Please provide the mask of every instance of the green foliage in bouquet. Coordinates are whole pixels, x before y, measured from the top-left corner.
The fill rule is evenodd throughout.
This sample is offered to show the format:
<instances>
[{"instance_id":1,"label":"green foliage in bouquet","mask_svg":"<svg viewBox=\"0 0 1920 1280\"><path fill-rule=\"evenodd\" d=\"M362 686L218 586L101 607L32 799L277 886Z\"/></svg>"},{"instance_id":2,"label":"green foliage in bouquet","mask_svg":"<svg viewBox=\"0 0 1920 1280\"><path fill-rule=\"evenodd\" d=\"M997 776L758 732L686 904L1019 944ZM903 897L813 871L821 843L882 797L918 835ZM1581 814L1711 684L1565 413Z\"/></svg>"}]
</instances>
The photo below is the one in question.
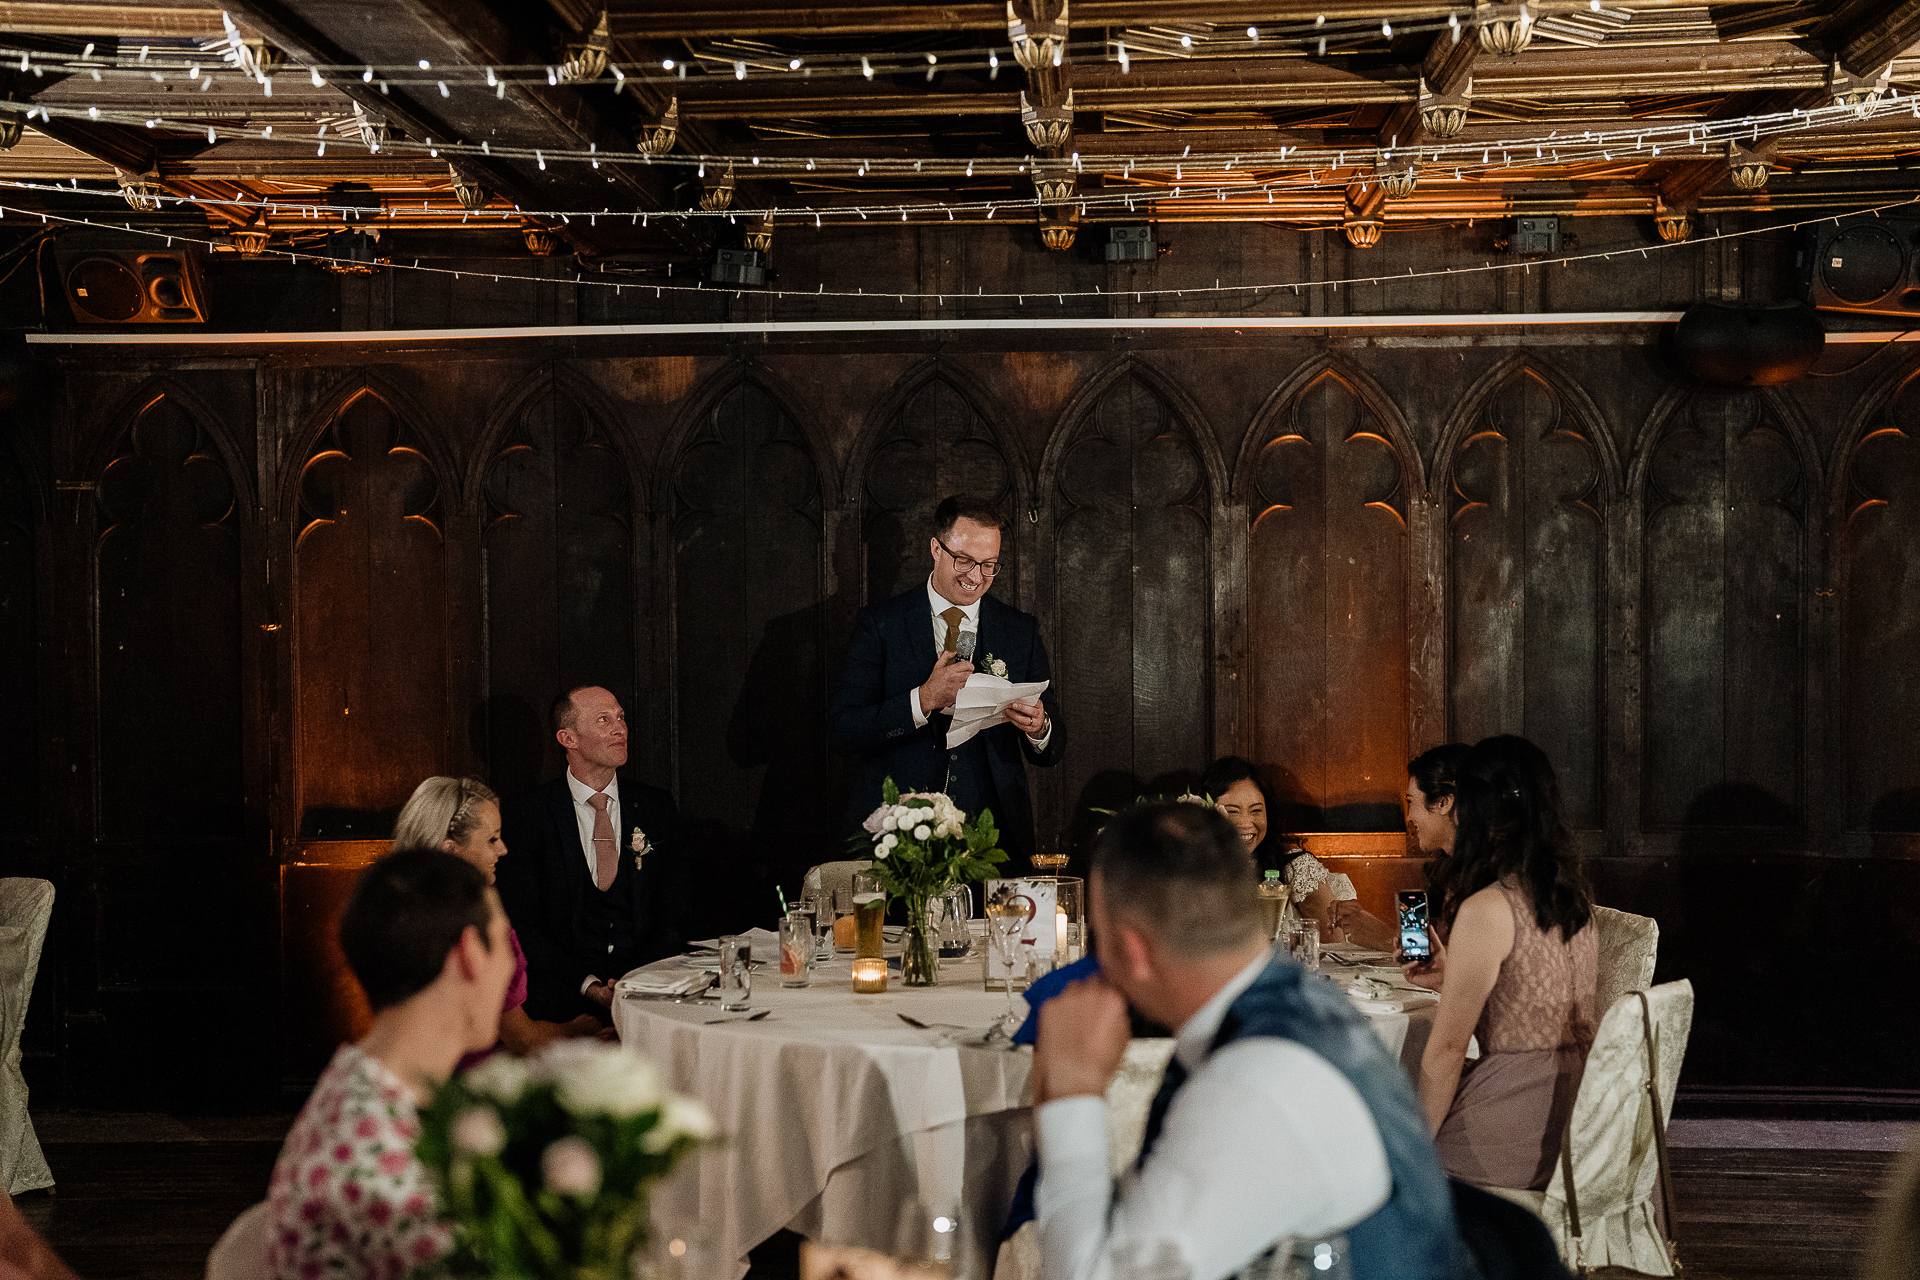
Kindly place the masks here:
<instances>
[{"instance_id":1,"label":"green foliage in bouquet","mask_svg":"<svg viewBox=\"0 0 1920 1280\"><path fill-rule=\"evenodd\" d=\"M883 802L862 825L870 840L865 846L857 835L852 843L874 859L872 871L888 896L922 904L957 885L985 880L1009 857L998 845L998 832L990 810L984 810L972 821L943 793L901 793L890 776L883 784Z\"/></svg>"},{"instance_id":2,"label":"green foliage in bouquet","mask_svg":"<svg viewBox=\"0 0 1920 1280\"><path fill-rule=\"evenodd\" d=\"M444 1212L463 1229L464 1247L453 1269L482 1275L547 1280L629 1280L633 1255L646 1243L648 1190L691 1150L714 1134L713 1121L697 1102L664 1091L651 1064L641 1056L598 1041L576 1040L558 1043L528 1063L501 1053L441 1086L423 1112L416 1154L437 1180Z\"/></svg>"}]
</instances>

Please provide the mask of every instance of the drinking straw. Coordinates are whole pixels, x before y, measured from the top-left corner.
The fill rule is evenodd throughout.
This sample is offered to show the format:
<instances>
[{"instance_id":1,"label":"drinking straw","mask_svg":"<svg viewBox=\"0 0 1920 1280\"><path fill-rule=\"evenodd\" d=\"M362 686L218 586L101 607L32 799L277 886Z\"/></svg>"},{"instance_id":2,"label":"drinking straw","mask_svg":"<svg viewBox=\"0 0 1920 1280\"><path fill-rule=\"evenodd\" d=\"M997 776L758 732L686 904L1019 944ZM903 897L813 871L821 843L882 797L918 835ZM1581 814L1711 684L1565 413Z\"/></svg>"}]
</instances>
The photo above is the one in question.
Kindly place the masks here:
<instances>
[{"instance_id":1,"label":"drinking straw","mask_svg":"<svg viewBox=\"0 0 1920 1280\"><path fill-rule=\"evenodd\" d=\"M776 890L781 906L781 913L783 917L791 913L784 895L783 887L776 885Z\"/></svg>"}]
</instances>

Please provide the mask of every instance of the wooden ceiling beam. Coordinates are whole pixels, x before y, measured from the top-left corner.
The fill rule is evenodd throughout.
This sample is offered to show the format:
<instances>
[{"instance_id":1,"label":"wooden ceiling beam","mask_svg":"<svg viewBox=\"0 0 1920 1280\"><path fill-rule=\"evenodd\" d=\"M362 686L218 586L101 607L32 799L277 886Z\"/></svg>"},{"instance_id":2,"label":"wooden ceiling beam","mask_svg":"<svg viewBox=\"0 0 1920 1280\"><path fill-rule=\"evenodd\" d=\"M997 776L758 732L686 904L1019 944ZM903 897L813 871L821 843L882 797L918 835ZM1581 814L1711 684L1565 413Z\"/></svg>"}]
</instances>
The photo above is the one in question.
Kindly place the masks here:
<instances>
[{"instance_id":1,"label":"wooden ceiling beam","mask_svg":"<svg viewBox=\"0 0 1920 1280\"><path fill-rule=\"evenodd\" d=\"M1876 71L1920 41L1920 0L1843 0L1830 17L1813 29L1810 37L1835 55L1847 71L1861 75Z\"/></svg>"},{"instance_id":2,"label":"wooden ceiling beam","mask_svg":"<svg viewBox=\"0 0 1920 1280\"><path fill-rule=\"evenodd\" d=\"M1469 83L1480 48L1478 40L1471 31L1463 31L1457 39L1452 32L1435 33L1431 38L1421 65L1421 76L1431 91L1438 96L1455 94ZM1379 141L1386 146L1416 146L1427 139L1416 98L1413 102L1403 102L1392 108L1377 134Z\"/></svg>"},{"instance_id":3,"label":"wooden ceiling beam","mask_svg":"<svg viewBox=\"0 0 1920 1280\"><path fill-rule=\"evenodd\" d=\"M364 8L343 0L231 0L232 8L247 22L300 61L331 65L406 63L422 57L438 65L524 65L550 59L551 51L528 44L532 37L473 0L386 0L378 23L369 23ZM396 85L387 93L355 79L339 84L340 91L418 139L442 138L583 151L591 142L606 150L630 151L634 142L594 107L585 91L507 88L502 96L468 88L440 98ZM616 208L658 212L679 207L665 174L620 165L594 169L572 164L548 169L522 160L462 156L460 170L515 203L531 208ZM592 250L597 239L592 226L577 220L559 232L578 248ZM684 230L666 226L664 234L685 239Z\"/></svg>"},{"instance_id":4,"label":"wooden ceiling beam","mask_svg":"<svg viewBox=\"0 0 1920 1280\"><path fill-rule=\"evenodd\" d=\"M616 0L607 6L615 34L648 39L686 39L788 35L912 34L1004 31L1004 2L904 4L896 0L843 0L830 4L783 6L764 0L704 0L697 4L648 3L644 0ZM1311 23L1322 14L1330 20L1432 15L1432 4L1411 0L1211 0L1077 0L1072 15L1076 29L1206 23L1227 27ZM1699 8L1699 0L1630 0L1634 10L1682 10ZM572 0L563 11L575 11L579 0ZM1775 0L1751 0L1757 6Z\"/></svg>"}]
</instances>

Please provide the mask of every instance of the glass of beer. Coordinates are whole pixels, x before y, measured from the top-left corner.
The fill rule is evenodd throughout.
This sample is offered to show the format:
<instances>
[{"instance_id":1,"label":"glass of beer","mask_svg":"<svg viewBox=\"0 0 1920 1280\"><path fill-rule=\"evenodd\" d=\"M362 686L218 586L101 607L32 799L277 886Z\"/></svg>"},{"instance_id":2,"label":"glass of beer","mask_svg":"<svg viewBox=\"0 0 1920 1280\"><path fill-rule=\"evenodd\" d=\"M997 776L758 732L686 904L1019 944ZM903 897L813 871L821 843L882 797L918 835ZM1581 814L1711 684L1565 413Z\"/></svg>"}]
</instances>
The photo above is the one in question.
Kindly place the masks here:
<instances>
[{"instance_id":1,"label":"glass of beer","mask_svg":"<svg viewBox=\"0 0 1920 1280\"><path fill-rule=\"evenodd\" d=\"M883 956L882 924L886 908L886 898L877 878L871 874L855 873L853 877L852 890L856 934L855 955L864 958L874 958Z\"/></svg>"}]
</instances>

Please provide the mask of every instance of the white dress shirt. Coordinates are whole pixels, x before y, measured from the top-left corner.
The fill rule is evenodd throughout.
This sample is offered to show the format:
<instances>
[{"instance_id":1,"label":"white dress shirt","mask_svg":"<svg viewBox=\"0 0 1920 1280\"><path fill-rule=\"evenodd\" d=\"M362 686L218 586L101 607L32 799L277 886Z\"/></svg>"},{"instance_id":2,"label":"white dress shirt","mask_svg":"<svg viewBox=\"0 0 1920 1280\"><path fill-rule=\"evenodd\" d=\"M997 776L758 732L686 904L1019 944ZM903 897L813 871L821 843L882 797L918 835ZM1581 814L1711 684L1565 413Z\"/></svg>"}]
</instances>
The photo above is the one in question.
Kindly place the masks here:
<instances>
[{"instance_id":1,"label":"white dress shirt","mask_svg":"<svg viewBox=\"0 0 1920 1280\"><path fill-rule=\"evenodd\" d=\"M571 797L582 849L584 853L590 882L597 884L598 867L593 835L596 813L589 801L596 792L573 776L569 768L565 775ZM618 783L616 777L609 780L603 792L608 796L607 813L618 853L623 838ZM602 980L590 973L579 987L583 995L589 987Z\"/></svg>"},{"instance_id":2,"label":"white dress shirt","mask_svg":"<svg viewBox=\"0 0 1920 1280\"><path fill-rule=\"evenodd\" d=\"M943 615L949 608L960 607L963 616L955 633L971 631L978 637L979 615L984 594L970 605L959 606L943 597L933 586L930 575L927 581L926 590L933 619L936 659L946 651L943 646L947 624ZM910 707L916 728L924 727L930 718L922 709L917 686L910 694ZM1036 750L1044 750L1051 736L1052 725L1050 719L1040 737L1027 736ZM986 654L978 653L975 657L983 662Z\"/></svg>"},{"instance_id":3,"label":"white dress shirt","mask_svg":"<svg viewBox=\"0 0 1920 1280\"><path fill-rule=\"evenodd\" d=\"M1174 1098L1145 1167L1127 1172L1116 1186L1109 1176L1105 1098L1078 1095L1048 1102L1038 1110L1041 1173L1036 1203L1043 1272L1052 1280L1107 1280L1134 1260L1179 1259L1165 1274L1178 1274L1182 1264L1190 1280L1221 1280L1237 1273L1275 1244L1333 1236L1368 1217L1389 1199L1391 1175L1380 1135L1359 1092L1323 1058L1295 1042L1271 1037L1244 1037L1209 1055L1208 1050L1228 1008L1269 962L1265 951L1179 1029L1174 1056L1191 1074Z\"/></svg>"}]
</instances>

